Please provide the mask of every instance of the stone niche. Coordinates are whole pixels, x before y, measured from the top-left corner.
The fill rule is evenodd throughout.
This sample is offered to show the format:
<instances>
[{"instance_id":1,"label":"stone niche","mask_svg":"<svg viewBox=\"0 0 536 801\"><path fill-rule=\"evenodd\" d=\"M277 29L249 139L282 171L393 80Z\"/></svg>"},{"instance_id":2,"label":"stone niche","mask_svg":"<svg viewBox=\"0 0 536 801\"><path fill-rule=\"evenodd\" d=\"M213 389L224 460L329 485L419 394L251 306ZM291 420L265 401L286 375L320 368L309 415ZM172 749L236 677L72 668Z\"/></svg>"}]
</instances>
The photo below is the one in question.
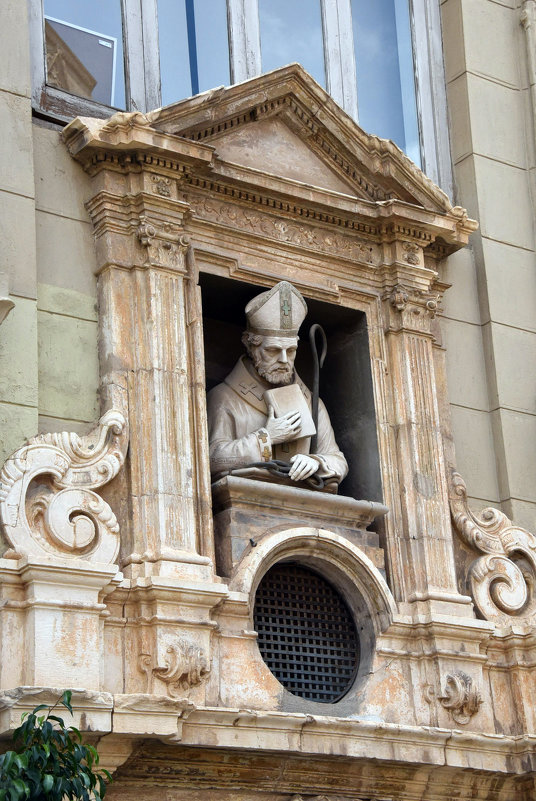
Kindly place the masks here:
<instances>
[{"instance_id":1,"label":"stone niche","mask_svg":"<svg viewBox=\"0 0 536 801\"><path fill-rule=\"evenodd\" d=\"M265 788L267 798L290 799L294 793L332 793L341 758L352 763L351 784L340 783L340 797L436 799L469 799L493 786L497 801L528 797L518 780L528 770L534 730L534 632L534 597L527 598L527 575L536 573L533 536L511 526L503 515L470 516L461 479L452 484L444 358L439 331L443 259L466 243L475 226L394 144L365 134L299 66L293 65L229 88L214 90L148 114L119 112L108 120L76 119L63 132L65 144L90 177L92 195L87 207L94 228L98 282L102 419L91 436L55 434L35 438L9 458L0 475L0 517L10 549L0 563L1 688L22 688L0 696L1 719L14 722L51 675L61 676L62 685L81 687L89 716L101 704L100 743L117 766L137 742L153 737L167 742L136 751L112 792L129 798L157 776L171 798L180 798L185 748L192 760L188 798L210 787L235 787L236 772L229 754L247 751L254 778L272 751L281 783ZM325 326L330 348L320 388L351 469L339 496L326 497L303 490L226 477L211 488L205 390L223 378L239 354L244 305L250 297L282 280L290 281L306 298L310 320ZM345 698L330 703L312 702L286 690L262 658L254 625L255 597L263 578L278 564L302 564L332 582L359 624L361 659ZM468 548L480 554L458 586L449 492L455 525ZM210 750L219 772L216 782L193 764ZM308 344L302 342L298 371L310 382ZM282 753L289 753L287 782L280 770ZM19 656L25 642L34 644L24 665ZM294 762L308 765L303 775L295 773ZM250 797L249 777L239 791Z\"/></svg>"},{"instance_id":2,"label":"stone niche","mask_svg":"<svg viewBox=\"0 0 536 801\"><path fill-rule=\"evenodd\" d=\"M337 441L349 464L348 474L339 488L339 495L332 497L296 486L275 484L267 472L261 481L235 476L218 481L213 487L216 562L219 575L230 577L246 547L255 539L272 530L279 530L297 525L326 526L359 544L385 576L385 565L378 532L365 530L376 520L381 530L381 518L388 510L383 504L372 377L366 315L361 312L314 299L308 301L308 313L302 325L296 365L297 372L310 388L313 380L313 362L307 333L313 323L321 323L328 338L328 357L321 373L320 396L326 405ZM226 377L243 351L241 336L245 326L244 311L247 302L259 292L259 287L202 272L199 280L202 296L205 366L207 391Z\"/></svg>"}]
</instances>

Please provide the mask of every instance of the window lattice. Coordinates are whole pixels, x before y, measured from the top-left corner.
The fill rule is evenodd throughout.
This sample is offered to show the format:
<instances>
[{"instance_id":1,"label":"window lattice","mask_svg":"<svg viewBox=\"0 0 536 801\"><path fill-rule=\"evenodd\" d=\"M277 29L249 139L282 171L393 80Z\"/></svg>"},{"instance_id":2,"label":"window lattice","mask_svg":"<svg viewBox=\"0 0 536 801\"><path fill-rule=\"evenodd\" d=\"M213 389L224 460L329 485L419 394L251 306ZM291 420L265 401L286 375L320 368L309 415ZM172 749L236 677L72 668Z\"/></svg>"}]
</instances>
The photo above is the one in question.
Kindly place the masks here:
<instances>
[{"instance_id":1,"label":"window lattice","mask_svg":"<svg viewBox=\"0 0 536 801\"><path fill-rule=\"evenodd\" d=\"M314 571L295 563L282 563L269 570L260 583L256 595L254 611L254 623L258 636L258 646L265 662L275 676L288 691L303 698L326 703L336 702L347 692L352 684L359 662L359 642L353 618L346 604L334 587Z\"/></svg>"}]
</instances>

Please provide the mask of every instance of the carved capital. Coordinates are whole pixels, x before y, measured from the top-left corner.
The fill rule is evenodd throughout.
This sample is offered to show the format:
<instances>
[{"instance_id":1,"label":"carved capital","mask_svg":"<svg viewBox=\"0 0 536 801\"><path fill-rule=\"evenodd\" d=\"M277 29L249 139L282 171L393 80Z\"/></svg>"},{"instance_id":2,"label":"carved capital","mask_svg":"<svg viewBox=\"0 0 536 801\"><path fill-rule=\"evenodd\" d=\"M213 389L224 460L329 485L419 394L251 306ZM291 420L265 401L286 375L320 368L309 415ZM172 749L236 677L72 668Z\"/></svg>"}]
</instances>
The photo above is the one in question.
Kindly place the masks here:
<instances>
[{"instance_id":1,"label":"carved capital","mask_svg":"<svg viewBox=\"0 0 536 801\"><path fill-rule=\"evenodd\" d=\"M181 271L185 271L185 256L190 240L180 225L168 222L158 223L152 221L144 215L140 215L140 220L136 234L141 245L146 251L145 266L153 266L169 268Z\"/></svg>"},{"instance_id":2,"label":"carved capital","mask_svg":"<svg viewBox=\"0 0 536 801\"><path fill-rule=\"evenodd\" d=\"M450 505L453 524L460 538L473 550L482 554L472 564L469 570L469 577L472 593L476 606L484 618L502 626L518 623L532 625L536 624L536 599L534 590L536 583L536 537L528 531L513 524L503 512L493 508L486 508L478 516L473 514L468 505L466 485L461 476L453 470L452 475Z\"/></svg>"},{"instance_id":3,"label":"carved capital","mask_svg":"<svg viewBox=\"0 0 536 801\"><path fill-rule=\"evenodd\" d=\"M138 664L139 670L147 675L147 693L152 694L154 678L161 680L166 684L169 695L176 699L193 687L198 685L210 674L210 663L204 651L198 645L181 638L168 645L162 666L154 665L153 656L144 653L140 654Z\"/></svg>"},{"instance_id":4,"label":"carved capital","mask_svg":"<svg viewBox=\"0 0 536 801\"><path fill-rule=\"evenodd\" d=\"M72 433L53 433L36 436L9 458L0 472L0 522L7 539L13 550L6 555L15 558L23 555L85 558L93 562L112 563L116 558L119 547L119 527L111 507L93 490L103 486L116 476L124 462L128 440L126 420L120 412L111 409L101 419L97 428L84 438Z\"/></svg>"},{"instance_id":5,"label":"carved capital","mask_svg":"<svg viewBox=\"0 0 536 801\"><path fill-rule=\"evenodd\" d=\"M430 323L435 317L439 309L439 297L436 293L422 292L397 284L384 299L386 312L386 330L397 330L404 329L415 332L430 333Z\"/></svg>"},{"instance_id":6,"label":"carved capital","mask_svg":"<svg viewBox=\"0 0 536 801\"><path fill-rule=\"evenodd\" d=\"M474 685L472 678L460 671L446 675L444 689L441 695L437 694L432 686L428 686L425 691L425 698L430 704L435 698L448 711L455 722L461 725L467 724L478 711L483 700L479 692Z\"/></svg>"}]
</instances>

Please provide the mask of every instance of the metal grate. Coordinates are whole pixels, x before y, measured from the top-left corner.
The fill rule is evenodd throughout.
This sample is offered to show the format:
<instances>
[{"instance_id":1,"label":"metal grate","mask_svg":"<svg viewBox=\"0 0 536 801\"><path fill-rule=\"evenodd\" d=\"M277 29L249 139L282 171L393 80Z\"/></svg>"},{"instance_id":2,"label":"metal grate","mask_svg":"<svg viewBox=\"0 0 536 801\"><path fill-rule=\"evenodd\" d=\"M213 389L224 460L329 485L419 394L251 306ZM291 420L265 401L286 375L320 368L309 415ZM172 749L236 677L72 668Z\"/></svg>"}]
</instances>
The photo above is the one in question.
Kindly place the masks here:
<instances>
[{"instance_id":1,"label":"metal grate","mask_svg":"<svg viewBox=\"0 0 536 801\"><path fill-rule=\"evenodd\" d=\"M267 666L286 689L297 696L311 700L327 703L338 701L351 687L359 662L359 640L352 616L346 604L334 587L314 571L294 563L282 563L271 568L260 582L255 599L254 620L260 651Z\"/></svg>"}]
</instances>

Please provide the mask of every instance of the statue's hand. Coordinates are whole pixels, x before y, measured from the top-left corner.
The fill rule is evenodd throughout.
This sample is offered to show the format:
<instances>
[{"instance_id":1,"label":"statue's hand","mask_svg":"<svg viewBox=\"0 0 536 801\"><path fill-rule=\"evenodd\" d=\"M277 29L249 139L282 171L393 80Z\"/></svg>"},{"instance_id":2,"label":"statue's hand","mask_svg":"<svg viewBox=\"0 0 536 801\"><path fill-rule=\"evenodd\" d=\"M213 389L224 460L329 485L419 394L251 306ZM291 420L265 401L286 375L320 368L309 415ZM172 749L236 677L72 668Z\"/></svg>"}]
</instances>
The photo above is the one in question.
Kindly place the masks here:
<instances>
[{"instance_id":1,"label":"statue's hand","mask_svg":"<svg viewBox=\"0 0 536 801\"><path fill-rule=\"evenodd\" d=\"M320 465L318 461L312 457L306 454L296 454L290 458L291 468L289 472L289 476L292 480L297 481L305 480L312 475L319 469Z\"/></svg>"},{"instance_id":2,"label":"statue's hand","mask_svg":"<svg viewBox=\"0 0 536 801\"><path fill-rule=\"evenodd\" d=\"M276 444L286 442L294 438L298 435L301 428L301 413L298 411L292 411L280 417L275 417L273 406L269 406L269 413L265 427L270 437L271 443Z\"/></svg>"}]
</instances>

